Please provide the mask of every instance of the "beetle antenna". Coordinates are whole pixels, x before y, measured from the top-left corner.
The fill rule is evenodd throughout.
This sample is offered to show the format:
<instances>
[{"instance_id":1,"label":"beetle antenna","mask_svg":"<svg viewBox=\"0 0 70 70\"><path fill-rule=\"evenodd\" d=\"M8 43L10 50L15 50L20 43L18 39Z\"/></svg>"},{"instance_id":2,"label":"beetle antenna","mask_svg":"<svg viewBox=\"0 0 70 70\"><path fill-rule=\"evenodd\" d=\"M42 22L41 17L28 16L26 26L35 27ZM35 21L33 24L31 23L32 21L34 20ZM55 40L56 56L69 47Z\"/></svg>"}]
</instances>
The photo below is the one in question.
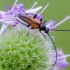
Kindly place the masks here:
<instances>
[{"instance_id":1,"label":"beetle antenna","mask_svg":"<svg viewBox=\"0 0 70 70\"><path fill-rule=\"evenodd\" d=\"M43 13L45 9L49 6L49 2L44 8L39 14L39 15Z\"/></svg>"},{"instance_id":2,"label":"beetle antenna","mask_svg":"<svg viewBox=\"0 0 70 70\"><path fill-rule=\"evenodd\" d=\"M32 10L34 8L37 3L38 5L38 2L35 2L31 8Z\"/></svg>"},{"instance_id":3,"label":"beetle antenna","mask_svg":"<svg viewBox=\"0 0 70 70\"><path fill-rule=\"evenodd\" d=\"M27 15L27 14L23 9L22 11Z\"/></svg>"},{"instance_id":4,"label":"beetle antenna","mask_svg":"<svg viewBox=\"0 0 70 70\"><path fill-rule=\"evenodd\" d=\"M17 21L27 27L27 24L24 23L20 20L16 19Z\"/></svg>"},{"instance_id":5,"label":"beetle antenna","mask_svg":"<svg viewBox=\"0 0 70 70\"><path fill-rule=\"evenodd\" d=\"M69 32L70 30L62 30L58 29L60 30L56 29L50 29L50 32L52 30L62 32Z\"/></svg>"},{"instance_id":6,"label":"beetle antenna","mask_svg":"<svg viewBox=\"0 0 70 70\"><path fill-rule=\"evenodd\" d=\"M48 32L47 34L51 40L54 46L56 54L56 59L53 65L54 67L56 65L57 59L57 51L56 46L53 40L49 34ZM44 37L47 41L47 39L46 36L40 31L40 32Z\"/></svg>"},{"instance_id":7,"label":"beetle antenna","mask_svg":"<svg viewBox=\"0 0 70 70\"><path fill-rule=\"evenodd\" d=\"M56 65L57 59L57 49L55 44L53 40L49 34L48 32L47 34L51 40L54 46L56 54L56 59L53 65L54 67Z\"/></svg>"},{"instance_id":8,"label":"beetle antenna","mask_svg":"<svg viewBox=\"0 0 70 70\"><path fill-rule=\"evenodd\" d=\"M46 19L43 23L43 24L46 23L47 20Z\"/></svg>"},{"instance_id":9,"label":"beetle antenna","mask_svg":"<svg viewBox=\"0 0 70 70\"><path fill-rule=\"evenodd\" d=\"M11 12L12 12L14 8L18 1L19 0L15 0L15 2L11 10Z\"/></svg>"},{"instance_id":10,"label":"beetle antenna","mask_svg":"<svg viewBox=\"0 0 70 70\"><path fill-rule=\"evenodd\" d=\"M27 14L23 9L19 8L21 10L27 15Z\"/></svg>"},{"instance_id":11,"label":"beetle antenna","mask_svg":"<svg viewBox=\"0 0 70 70\"><path fill-rule=\"evenodd\" d=\"M47 39L45 35L40 31L40 33L45 37L43 38Z\"/></svg>"},{"instance_id":12,"label":"beetle antenna","mask_svg":"<svg viewBox=\"0 0 70 70\"><path fill-rule=\"evenodd\" d=\"M61 30L53 29L56 31L68 32L70 31L70 30Z\"/></svg>"}]
</instances>

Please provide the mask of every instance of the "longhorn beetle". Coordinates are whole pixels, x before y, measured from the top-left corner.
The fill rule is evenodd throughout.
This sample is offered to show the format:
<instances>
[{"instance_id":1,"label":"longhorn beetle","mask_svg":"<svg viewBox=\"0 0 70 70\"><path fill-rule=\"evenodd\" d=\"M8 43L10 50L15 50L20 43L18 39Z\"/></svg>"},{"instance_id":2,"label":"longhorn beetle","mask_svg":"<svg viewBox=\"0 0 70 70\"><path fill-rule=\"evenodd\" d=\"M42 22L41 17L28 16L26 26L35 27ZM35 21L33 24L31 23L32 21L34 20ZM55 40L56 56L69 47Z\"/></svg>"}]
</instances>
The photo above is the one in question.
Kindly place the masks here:
<instances>
[{"instance_id":1,"label":"longhorn beetle","mask_svg":"<svg viewBox=\"0 0 70 70\"><path fill-rule=\"evenodd\" d=\"M40 20L36 19L37 15L38 14L34 14L34 17L33 14L28 13L30 14L26 13L25 13L24 9L23 12L26 14L19 14L17 15L20 20L16 19L18 21L22 24L25 25L25 26L30 28L31 29L39 29L40 32L47 40L46 36L40 31L44 31L46 34L47 32L47 34L51 40L54 46L56 54L56 59L53 65L54 66L56 64L57 60L57 51L56 46L53 40L49 34L50 29L47 27L46 27L44 23L47 21L42 22L42 17ZM56 27L70 18L70 16L67 16L67 17L56 25L54 26ZM70 31L70 30L62 30L52 29L50 30L61 31ZM46 6L41 12L39 15L48 7ZM21 20L25 22L26 24L27 22L27 25L21 22ZM28 16L31 15L33 16Z\"/></svg>"},{"instance_id":2,"label":"longhorn beetle","mask_svg":"<svg viewBox=\"0 0 70 70\"><path fill-rule=\"evenodd\" d=\"M20 20L15 19L18 21L22 24L25 25L25 26L30 28L31 29L39 29L40 32L47 40L46 36L40 31L45 31L43 32L47 33L48 37L49 36L54 46L56 54L56 59L54 65L53 63L53 67L56 63L57 61L57 52L55 44L51 37L50 37L49 32L49 28L48 28L43 24L47 21L42 22L42 17L40 20L36 19L37 15L36 13L34 16L32 15L34 17L29 16L30 12L29 14L25 13L26 14L18 14L18 17ZM26 25L19 20L25 21L24 22L28 24Z\"/></svg>"},{"instance_id":3,"label":"longhorn beetle","mask_svg":"<svg viewBox=\"0 0 70 70\"><path fill-rule=\"evenodd\" d=\"M47 33L48 36L49 36L50 39L51 39L52 43L53 43L55 50L56 53L56 59L54 63L53 66L56 64L57 61L57 49L56 49L56 46L53 40L52 40L52 38L50 37L49 32L50 31L50 28L45 26L45 24L44 24L46 21L45 21L43 23L42 18L37 19L37 15L40 15L47 8L47 4L46 7L42 10L40 14L32 14L32 13L27 13L24 10L22 10L24 12L24 14L20 13L20 14L17 14L17 16L18 18L15 17L15 19L13 19L19 22L27 27L29 27L30 29L39 29L40 33L47 39L46 36L41 31L44 31L45 33ZM68 16L65 19L58 23L57 25L54 26L56 27L64 22L70 18L70 16ZM70 31L70 30L57 30L57 29L51 29L51 30L55 30L55 31ZM25 22L26 24L22 23ZM4 22L9 20L6 20ZM10 19L9 21L11 21ZM23 22L20 21L23 21ZM18 18L20 18L18 19ZM30 16L31 15L31 16Z\"/></svg>"}]
</instances>

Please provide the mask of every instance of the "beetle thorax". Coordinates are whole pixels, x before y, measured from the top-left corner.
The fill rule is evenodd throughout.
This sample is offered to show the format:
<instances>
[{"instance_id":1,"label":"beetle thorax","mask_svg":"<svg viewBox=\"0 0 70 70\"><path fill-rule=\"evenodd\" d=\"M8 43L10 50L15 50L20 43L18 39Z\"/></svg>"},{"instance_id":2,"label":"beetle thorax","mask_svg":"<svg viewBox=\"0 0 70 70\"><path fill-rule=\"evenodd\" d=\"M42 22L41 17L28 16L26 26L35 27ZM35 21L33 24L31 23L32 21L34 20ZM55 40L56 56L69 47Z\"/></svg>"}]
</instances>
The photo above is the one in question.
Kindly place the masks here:
<instances>
[{"instance_id":1,"label":"beetle thorax","mask_svg":"<svg viewBox=\"0 0 70 70\"><path fill-rule=\"evenodd\" d=\"M42 31L46 32L44 33L49 33L49 28L45 28L47 27L42 23L43 24L40 24L39 30Z\"/></svg>"}]
</instances>

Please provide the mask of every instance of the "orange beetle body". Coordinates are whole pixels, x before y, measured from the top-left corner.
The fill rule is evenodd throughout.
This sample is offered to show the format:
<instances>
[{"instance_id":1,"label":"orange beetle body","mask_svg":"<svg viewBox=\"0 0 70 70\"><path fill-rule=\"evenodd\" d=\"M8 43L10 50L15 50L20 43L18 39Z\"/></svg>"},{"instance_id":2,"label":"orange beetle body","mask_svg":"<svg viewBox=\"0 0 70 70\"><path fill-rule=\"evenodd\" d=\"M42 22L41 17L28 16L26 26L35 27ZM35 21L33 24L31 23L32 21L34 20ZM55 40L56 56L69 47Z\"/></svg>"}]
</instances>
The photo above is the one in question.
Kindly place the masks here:
<instances>
[{"instance_id":1,"label":"orange beetle body","mask_svg":"<svg viewBox=\"0 0 70 70\"><path fill-rule=\"evenodd\" d=\"M28 16L24 14L20 15L18 17L29 25L33 27L35 29L39 29L39 25L42 24L42 21L38 20L35 18Z\"/></svg>"},{"instance_id":2,"label":"orange beetle body","mask_svg":"<svg viewBox=\"0 0 70 70\"><path fill-rule=\"evenodd\" d=\"M54 46L56 53L56 60L54 64L53 63L53 67L56 63L57 61L57 53L56 46L54 42L50 36L49 33L49 28L48 28L43 24L47 21L42 22L42 19L39 20L37 19L36 18L37 15L34 15L34 17L31 17L26 14L19 14L18 16L22 21L26 22L29 26L26 27L32 26L33 28L31 29L39 29L40 32L47 40L46 36L40 31L44 31L46 34L47 32L47 34L50 38ZM23 23L22 22L22 24L23 24Z\"/></svg>"}]
</instances>

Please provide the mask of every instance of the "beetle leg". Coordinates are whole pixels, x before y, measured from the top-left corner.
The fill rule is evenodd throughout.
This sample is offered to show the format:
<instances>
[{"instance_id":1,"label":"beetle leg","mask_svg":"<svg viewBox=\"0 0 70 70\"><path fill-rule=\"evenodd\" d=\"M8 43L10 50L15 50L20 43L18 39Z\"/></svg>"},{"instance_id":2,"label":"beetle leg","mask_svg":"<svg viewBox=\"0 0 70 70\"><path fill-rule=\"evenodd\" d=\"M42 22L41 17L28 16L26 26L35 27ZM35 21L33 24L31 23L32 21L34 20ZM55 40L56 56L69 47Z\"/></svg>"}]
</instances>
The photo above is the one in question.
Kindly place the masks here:
<instances>
[{"instance_id":1,"label":"beetle leg","mask_svg":"<svg viewBox=\"0 0 70 70\"><path fill-rule=\"evenodd\" d=\"M37 17L36 13L33 18L36 18ZM42 18L39 20L42 21Z\"/></svg>"},{"instance_id":2,"label":"beetle leg","mask_svg":"<svg viewBox=\"0 0 70 70\"><path fill-rule=\"evenodd\" d=\"M35 14L33 18L36 18L37 15Z\"/></svg>"},{"instance_id":3,"label":"beetle leg","mask_svg":"<svg viewBox=\"0 0 70 70\"><path fill-rule=\"evenodd\" d=\"M39 20L42 21L42 19Z\"/></svg>"},{"instance_id":4,"label":"beetle leg","mask_svg":"<svg viewBox=\"0 0 70 70\"><path fill-rule=\"evenodd\" d=\"M27 24L26 27L29 27L31 25Z\"/></svg>"}]
</instances>

